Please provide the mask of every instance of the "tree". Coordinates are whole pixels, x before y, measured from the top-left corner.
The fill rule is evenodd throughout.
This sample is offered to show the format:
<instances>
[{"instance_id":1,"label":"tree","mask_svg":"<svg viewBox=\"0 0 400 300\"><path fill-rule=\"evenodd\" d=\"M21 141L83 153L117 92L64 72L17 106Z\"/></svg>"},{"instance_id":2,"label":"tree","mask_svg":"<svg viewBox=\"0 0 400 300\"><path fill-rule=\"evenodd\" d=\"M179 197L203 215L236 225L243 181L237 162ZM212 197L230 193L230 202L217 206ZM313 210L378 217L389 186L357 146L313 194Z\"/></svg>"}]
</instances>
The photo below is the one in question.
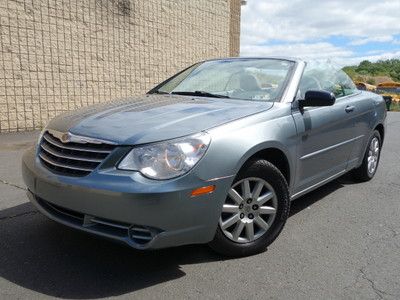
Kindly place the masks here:
<instances>
[{"instance_id":1,"label":"tree","mask_svg":"<svg viewBox=\"0 0 400 300\"><path fill-rule=\"evenodd\" d=\"M376 76L389 76L392 80L396 81L400 81L400 59L390 59L386 60L380 60L376 62L371 62L367 60L362 61L358 66L347 66L342 69L354 80L360 76L364 78L368 78L368 80L372 79Z\"/></svg>"},{"instance_id":2,"label":"tree","mask_svg":"<svg viewBox=\"0 0 400 300\"><path fill-rule=\"evenodd\" d=\"M370 77L369 77L366 82L369 84L374 85L376 84L376 82L374 78Z\"/></svg>"}]
</instances>

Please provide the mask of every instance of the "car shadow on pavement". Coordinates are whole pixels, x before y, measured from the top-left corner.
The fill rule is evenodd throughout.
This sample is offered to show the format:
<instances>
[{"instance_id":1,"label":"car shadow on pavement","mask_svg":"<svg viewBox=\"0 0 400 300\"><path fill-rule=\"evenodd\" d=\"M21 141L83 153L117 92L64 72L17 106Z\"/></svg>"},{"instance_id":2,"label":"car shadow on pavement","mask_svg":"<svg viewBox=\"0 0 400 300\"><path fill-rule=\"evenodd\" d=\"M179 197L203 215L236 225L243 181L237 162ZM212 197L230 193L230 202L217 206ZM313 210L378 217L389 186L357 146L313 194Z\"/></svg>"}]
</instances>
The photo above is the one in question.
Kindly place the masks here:
<instances>
[{"instance_id":1,"label":"car shadow on pavement","mask_svg":"<svg viewBox=\"0 0 400 300\"><path fill-rule=\"evenodd\" d=\"M137 251L126 246L115 243L74 230L51 221L37 212L29 202L4 210L0 211L0 276L17 285L50 296L74 299L101 298L122 295L165 282L177 279L186 275L180 266L224 260L205 245L193 245L155 251ZM343 187L343 179L338 179L313 192L293 202L291 215L295 215L339 188Z\"/></svg>"},{"instance_id":2,"label":"car shadow on pavement","mask_svg":"<svg viewBox=\"0 0 400 300\"><path fill-rule=\"evenodd\" d=\"M155 251L149 251L143 252L132 249L124 245L116 243L74 230L51 221L34 210L33 206L29 202L9 209L1 211L0 226L0 276L17 285L50 296L75 299L101 298L121 295L182 277L186 275L181 269L181 265L195 264L222 259L205 245L186 246Z\"/></svg>"},{"instance_id":3,"label":"car shadow on pavement","mask_svg":"<svg viewBox=\"0 0 400 300\"><path fill-rule=\"evenodd\" d=\"M319 201L335 191L343 187L347 184L356 184L351 178L351 177L348 173L337 179L332 181L309 193L291 202L290 215L291 216L295 215L313 204L318 201Z\"/></svg>"}]
</instances>

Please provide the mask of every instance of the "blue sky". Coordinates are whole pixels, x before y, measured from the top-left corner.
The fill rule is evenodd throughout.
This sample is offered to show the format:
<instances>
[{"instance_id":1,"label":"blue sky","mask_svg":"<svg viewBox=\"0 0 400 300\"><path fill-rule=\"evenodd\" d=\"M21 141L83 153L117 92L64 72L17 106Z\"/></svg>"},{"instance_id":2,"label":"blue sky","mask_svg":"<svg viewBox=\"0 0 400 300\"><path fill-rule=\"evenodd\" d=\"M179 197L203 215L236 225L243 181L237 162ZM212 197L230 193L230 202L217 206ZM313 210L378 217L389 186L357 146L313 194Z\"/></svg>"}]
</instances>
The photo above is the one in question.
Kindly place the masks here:
<instances>
[{"instance_id":1,"label":"blue sky","mask_svg":"<svg viewBox=\"0 0 400 300\"><path fill-rule=\"evenodd\" d=\"M342 65L356 64L365 59L373 61L390 58L400 58L400 0L385 0L377 2L376 0L355 0L351 1L339 0L320 1L316 0L303 1L295 0L248 0L246 5L242 7L241 38L241 56L285 55L302 57L306 58L311 57L315 58L330 59Z\"/></svg>"}]
</instances>

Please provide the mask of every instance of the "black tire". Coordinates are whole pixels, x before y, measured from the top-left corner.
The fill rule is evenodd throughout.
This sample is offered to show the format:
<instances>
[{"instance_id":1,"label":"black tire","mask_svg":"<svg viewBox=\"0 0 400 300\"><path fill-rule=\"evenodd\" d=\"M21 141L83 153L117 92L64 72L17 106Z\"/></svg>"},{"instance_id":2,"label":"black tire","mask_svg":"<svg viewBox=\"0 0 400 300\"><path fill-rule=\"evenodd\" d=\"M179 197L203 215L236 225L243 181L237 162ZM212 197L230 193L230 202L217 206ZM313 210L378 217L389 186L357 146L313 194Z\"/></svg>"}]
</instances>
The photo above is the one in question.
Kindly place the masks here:
<instances>
[{"instance_id":1,"label":"black tire","mask_svg":"<svg viewBox=\"0 0 400 300\"><path fill-rule=\"evenodd\" d=\"M361 166L357 168L352 171L352 176L354 180L360 182L364 182L368 181L372 179L376 173L379 163L382 145L381 137L379 131L375 130L373 134L369 140L367 146ZM379 148L377 164L373 172L369 172L368 167L368 157L371 141L375 138L377 138L379 143Z\"/></svg>"},{"instance_id":2,"label":"black tire","mask_svg":"<svg viewBox=\"0 0 400 300\"><path fill-rule=\"evenodd\" d=\"M246 178L256 177L264 180L273 187L277 200L277 207L275 217L272 223L268 229L263 235L251 242L241 243L236 242L228 238L223 232L219 224L214 239L209 243L210 247L217 252L226 256L235 257L249 256L263 252L278 236L282 230L289 215L290 207L290 199L288 185L284 177L277 167L265 160L252 160L245 164L245 165L237 175L232 186L237 182Z\"/></svg>"}]
</instances>

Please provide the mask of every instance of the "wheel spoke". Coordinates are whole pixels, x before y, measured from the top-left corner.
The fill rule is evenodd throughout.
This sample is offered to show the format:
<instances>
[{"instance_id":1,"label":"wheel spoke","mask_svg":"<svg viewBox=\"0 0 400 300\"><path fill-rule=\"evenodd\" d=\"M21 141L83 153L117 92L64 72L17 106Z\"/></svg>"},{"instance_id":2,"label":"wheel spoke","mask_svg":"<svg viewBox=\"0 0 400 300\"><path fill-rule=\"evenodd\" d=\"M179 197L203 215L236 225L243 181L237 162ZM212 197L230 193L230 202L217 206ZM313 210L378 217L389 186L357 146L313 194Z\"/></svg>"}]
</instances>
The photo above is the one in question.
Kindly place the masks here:
<instances>
[{"instance_id":1,"label":"wheel spoke","mask_svg":"<svg viewBox=\"0 0 400 300\"><path fill-rule=\"evenodd\" d=\"M262 206L264 203L273 198L274 194L271 192L267 192L267 193L261 196L257 199L257 204L260 206Z\"/></svg>"},{"instance_id":2,"label":"wheel spoke","mask_svg":"<svg viewBox=\"0 0 400 300\"><path fill-rule=\"evenodd\" d=\"M260 196L262 190L264 186L263 182L258 182L255 187L252 193L252 198L253 200L257 200Z\"/></svg>"},{"instance_id":3,"label":"wheel spoke","mask_svg":"<svg viewBox=\"0 0 400 300\"><path fill-rule=\"evenodd\" d=\"M242 197L239 195L237 191L231 188L228 193L228 194L232 200L233 200L238 204L242 203L244 201Z\"/></svg>"},{"instance_id":4,"label":"wheel spoke","mask_svg":"<svg viewBox=\"0 0 400 300\"><path fill-rule=\"evenodd\" d=\"M251 196L250 185L249 180L244 180L242 183L242 196L244 199L248 199L252 197Z\"/></svg>"},{"instance_id":5,"label":"wheel spoke","mask_svg":"<svg viewBox=\"0 0 400 300\"><path fill-rule=\"evenodd\" d=\"M231 213L235 213L239 212L239 207L238 205L224 204L223 207L222 212Z\"/></svg>"},{"instance_id":6,"label":"wheel spoke","mask_svg":"<svg viewBox=\"0 0 400 300\"><path fill-rule=\"evenodd\" d=\"M379 152L379 142L377 138L375 138L371 141L370 145L369 150L370 148L369 155L370 156L372 156L377 157Z\"/></svg>"},{"instance_id":7,"label":"wheel spoke","mask_svg":"<svg viewBox=\"0 0 400 300\"><path fill-rule=\"evenodd\" d=\"M375 146L374 151L375 155L378 155L379 151L379 147L377 144L376 147Z\"/></svg>"},{"instance_id":8,"label":"wheel spoke","mask_svg":"<svg viewBox=\"0 0 400 300\"><path fill-rule=\"evenodd\" d=\"M269 226L260 216L257 216L254 220L258 226L259 225L262 229L267 230L268 230Z\"/></svg>"},{"instance_id":9,"label":"wheel spoke","mask_svg":"<svg viewBox=\"0 0 400 300\"><path fill-rule=\"evenodd\" d=\"M240 219L238 214L235 215L231 217L221 224L221 228L224 229L225 229L231 226L236 223Z\"/></svg>"},{"instance_id":10,"label":"wheel spoke","mask_svg":"<svg viewBox=\"0 0 400 300\"><path fill-rule=\"evenodd\" d=\"M240 235L242 232L245 225L244 222L240 221L238 222L237 222L236 226L232 234L234 240L236 241L238 240Z\"/></svg>"},{"instance_id":11,"label":"wheel spoke","mask_svg":"<svg viewBox=\"0 0 400 300\"><path fill-rule=\"evenodd\" d=\"M276 213L276 209L274 207L268 206L263 206L259 208L259 213L262 214L274 214Z\"/></svg>"},{"instance_id":12,"label":"wheel spoke","mask_svg":"<svg viewBox=\"0 0 400 300\"><path fill-rule=\"evenodd\" d=\"M254 226L253 222L248 222L250 223L246 223L246 234L247 238L249 241L253 241L254 239Z\"/></svg>"}]
</instances>

